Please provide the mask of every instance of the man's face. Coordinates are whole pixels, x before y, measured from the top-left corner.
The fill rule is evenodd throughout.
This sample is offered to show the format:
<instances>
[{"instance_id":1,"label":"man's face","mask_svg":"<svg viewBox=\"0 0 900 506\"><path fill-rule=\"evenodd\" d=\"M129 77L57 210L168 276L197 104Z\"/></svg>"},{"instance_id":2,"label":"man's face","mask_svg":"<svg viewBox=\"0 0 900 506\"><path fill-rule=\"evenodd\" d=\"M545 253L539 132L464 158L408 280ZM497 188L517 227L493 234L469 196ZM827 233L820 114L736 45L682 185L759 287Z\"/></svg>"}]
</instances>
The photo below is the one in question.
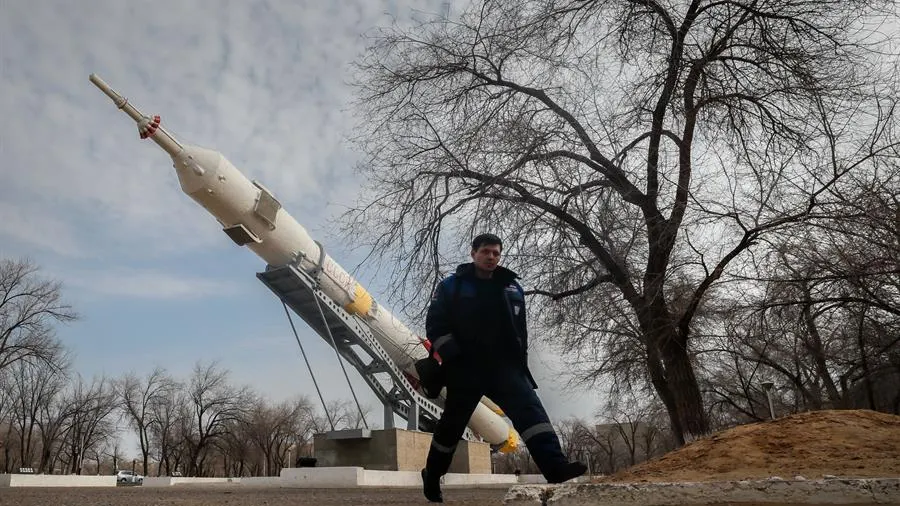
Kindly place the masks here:
<instances>
[{"instance_id":1,"label":"man's face","mask_svg":"<svg viewBox=\"0 0 900 506\"><path fill-rule=\"evenodd\" d=\"M492 272L498 266L501 254L501 246L494 244L492 245L482 245L476 250L472 250L471 255L476 268L482 270Z\"/></svg>"}]
</instances>

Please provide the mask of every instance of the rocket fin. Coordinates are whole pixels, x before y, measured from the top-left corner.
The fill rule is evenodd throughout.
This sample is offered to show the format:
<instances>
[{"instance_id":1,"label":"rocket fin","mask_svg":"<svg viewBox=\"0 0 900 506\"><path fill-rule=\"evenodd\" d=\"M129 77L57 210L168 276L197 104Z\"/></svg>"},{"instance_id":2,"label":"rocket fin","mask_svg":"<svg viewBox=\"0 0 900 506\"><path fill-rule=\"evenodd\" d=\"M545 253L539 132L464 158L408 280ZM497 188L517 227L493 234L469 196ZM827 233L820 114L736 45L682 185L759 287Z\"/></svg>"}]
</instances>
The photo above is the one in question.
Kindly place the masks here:
<instances>
[{"instance_id":1,"label":"rocket fin","mask_svg":"<svg viewBox=\"0 0 900 506\"><path fill-rule=\"evenodd\" d=\"M251 182L260 189L260 193L256 201L254 209L255 214L268 224L271 230L275 230L275 225L277 213L282 207L280 203L269 190L256 180Z\"/></svg>"},{"instance_id":2,"label":"rocket fin","mask_svg":"<svg viewBox=\"0 0 900 506\"><path fill-rule=\"evenodd\" d=\"M252 243L256 243L257 244L262 242L260 238L242 224L237 224L232 226L224 228L223 230L237 245L241 246Z\"/></svg>"}]
</instances>

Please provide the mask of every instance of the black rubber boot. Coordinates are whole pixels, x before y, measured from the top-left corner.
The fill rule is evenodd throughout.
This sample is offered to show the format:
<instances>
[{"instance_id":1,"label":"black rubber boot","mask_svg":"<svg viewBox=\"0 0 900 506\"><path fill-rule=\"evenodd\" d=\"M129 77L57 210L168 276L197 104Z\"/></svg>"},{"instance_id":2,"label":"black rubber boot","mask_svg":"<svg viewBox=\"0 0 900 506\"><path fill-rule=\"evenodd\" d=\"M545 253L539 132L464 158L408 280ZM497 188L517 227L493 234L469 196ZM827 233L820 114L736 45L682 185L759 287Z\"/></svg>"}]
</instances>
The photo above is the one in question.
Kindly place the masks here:
<instances>
[{"instance_id":1,"label":"black rubber boot","mask_svg":"<svg viewBox=\"0 0 900 506\"><path fill-rule=\"evenodd\" d=\"M430 502L439 503L443 503L442 493L440 486L440 477L431 477L426 469L422 469L421 474L423 482L423 491L425 496Z\"/></svg>"},{"instance_id":2,"label":"black rubber boot","mask_svg":"<svg viewBox=\"0 0 900 506\"><path fill-rule=\"evenodd\" d=\"M584 474L587 470L587 466L578 461L570 462L566 464L560 469L555 470L546 476L548 483L561 483L580 476Z\"/></svg>"}]
</instances>

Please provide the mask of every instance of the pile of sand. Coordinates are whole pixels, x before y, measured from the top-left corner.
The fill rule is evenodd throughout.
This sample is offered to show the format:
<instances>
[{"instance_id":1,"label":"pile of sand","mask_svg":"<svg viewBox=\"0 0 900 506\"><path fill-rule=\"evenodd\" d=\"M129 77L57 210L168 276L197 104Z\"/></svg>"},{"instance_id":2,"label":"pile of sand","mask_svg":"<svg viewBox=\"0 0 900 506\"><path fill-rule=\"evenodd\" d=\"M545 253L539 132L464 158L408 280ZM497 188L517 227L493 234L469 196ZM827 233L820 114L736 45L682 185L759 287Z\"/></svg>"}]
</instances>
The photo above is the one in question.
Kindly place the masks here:
<instances>
[{"instance_id":1,"label":"pile of sand","mask_svg":"<svg viewBox=\"0 0 900 506\"><path fill-rule=\"evenodd\" d=\"M764 479L775 476L789 480L799 476L809 479L820 479L827 475L856 478L867 477L900 477L900 417L867 410L830 410L798 414L775 420L739 426L692 442L675 451L653 460L632 467L614 475L597 479L601 482L636 482L715 481L749 479Z\"/></svg>"}]
</instances>

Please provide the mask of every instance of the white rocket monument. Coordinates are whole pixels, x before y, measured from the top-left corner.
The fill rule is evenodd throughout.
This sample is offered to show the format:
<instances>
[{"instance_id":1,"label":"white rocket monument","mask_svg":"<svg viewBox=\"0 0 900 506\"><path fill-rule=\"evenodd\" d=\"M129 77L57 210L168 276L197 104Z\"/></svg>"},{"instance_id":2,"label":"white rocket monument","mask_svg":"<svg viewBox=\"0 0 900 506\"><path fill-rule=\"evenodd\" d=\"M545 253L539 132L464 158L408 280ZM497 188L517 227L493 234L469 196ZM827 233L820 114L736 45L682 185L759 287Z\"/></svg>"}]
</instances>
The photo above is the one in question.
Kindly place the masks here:
<instances>
[{"instance_id":1,"label":"white rocket monument","mask_svg":"<svg viewBox=\"0 0 900 506\"><path fill-rule=\"evenodd\" d=\"M181 143L161 126L160 116L146 117L95 74L90 74L90 81L100 89L122 110L136 122L142 139L150 138L171 156L182 190L217 219L223 227L223 231L237 244L246 246L271 266L280 266L292 263L306 272L318 271L321 291L352 315L356 315L365 323L399 369L417 378L413 362L426 356L425 340L417 337L385 308L374 301L372 296L313 240L307 232L280 204L271 192L258 182L249 180L220 153L206 148ZM518 435L498 413L500 409L487 398L483 398L470 419L469 427L487 442L507 452L518 445Z\"/></svg>"}]
</instances>

